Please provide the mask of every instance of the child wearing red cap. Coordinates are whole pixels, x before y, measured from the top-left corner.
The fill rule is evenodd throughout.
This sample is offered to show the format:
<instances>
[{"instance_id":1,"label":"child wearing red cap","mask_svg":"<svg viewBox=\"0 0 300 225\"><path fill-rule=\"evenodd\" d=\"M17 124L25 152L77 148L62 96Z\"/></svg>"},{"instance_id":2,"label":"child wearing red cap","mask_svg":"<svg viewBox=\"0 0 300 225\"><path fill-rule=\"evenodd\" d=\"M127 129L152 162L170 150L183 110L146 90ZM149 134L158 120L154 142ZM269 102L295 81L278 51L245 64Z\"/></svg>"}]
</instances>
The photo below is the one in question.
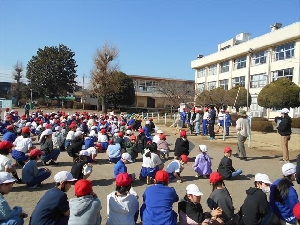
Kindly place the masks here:
<instances>
[{"instance_id":1,"label":"child wearing red cap","mask_svg":"<svg viewBox=\"0 0 300 225\"><path fill-rule=\"evenodd\" d=\"M143 204L140 210L140 214L143 225L166 224L172 225L177 223L177 215L173 208L173 204L179 200L176 190L172 187L168 187L169 180L169 176L167 172L163 170L159 170L155 176L155 185L147 187L143 195Z\"/></svg>"},{"instance_id":2,"label":"child wearing red cap","mask_svg":"<svg viewBox=\"0 0 300 225\"><path fill-rule=\"evenodd\" d=\"M37 165L37 161L41 159L42 151L37 149L33 149L32 151L31 149L29 156L30 156L30 160L26 163L22 169L22 179L23 183L27 184L28 187L33 188L40 188L43 181L50 177L51 173L51 171L47 168L38 168Z\"/></svg>"},{"instance_id":3,"label":"child wearing red cap","mask_svg":"<svg viewBox=\"0 0 300 225\"><path fill-rule=\"evenodd\" d=\"M92 225L100 225L102 221L101 214L100 216L100 211L102 208L101 203L97 196L93 191L92 186L92 182L89 180L85 180L81 179L83 180L79 180L75 183L74 188L76 198L74 198L70 199L69 203L70 209L70 214L68 224L69 225L85 224Z\"/></svg>"},{"instance_id":4,"label":"child wearing red cap","mask_svg":"<svg viewBox=\"0 0 300 225\"><path fill-rule=\"evenodd\" d=\"M235 170L232 165L232 161L230 158L232 155L232 149L229 147L225 147L224 150L224 156L221 160L218 167L218 171L221 175L224 181L225 180L229 180L238 176L242 173L242 170L240 169Z\"/></svg>"},{"instance_id":5,"label":"child wearing red cap","mask_svg":"<svg viewBox=\"0 0 300 225\"><path fill-rule=\"evenodd\" d=\"M5 172L12 173L13 177L17 179L17 183L22 183L21 179L18 176L15 165L14 165L9 157L7 157L12 150L13 144L10 142L5 140L0 142L0 170L1 172Z\"/></svg>"},{"instance_id":6,"label":"child wearing red cap","mask_svg":"<svg viewBox=\"0 0 300 225\"><path fill-rule=\"evenodd\" d=\"M107 213L108 217L106 225L135 225L138 217L139 207L139 203L136 194L133 190L131 186L132 180L131 176L125 172L119 174L116 178L116 190L111 193L107 196Z\"/></svg>"},{"instance_id":7,"label":"child wearing red cap","mask_svg":"<svg viewBox=\"0 0 300 225\"><path fill-rule=\"evenodd\" d=\"M102 150L107 150L108 147L108 143L109 139L107 134L106 129L101 129L99 133L98 131L98 141L100 144L102 148Z\"/></svg>"},{"instance_id":8,"label":"child wearing red cap","mask_svg":"<svg viewBox=\"0 0 300 225\"><path fill-rule=\"evenodd\" d=\"M180 133L180 137L176 139L175 144L175 149L174 147L175 154L174 152L175 156L176 157L178 158L183 154L188 156L189 154L189 142L187 138L187 135L185 130L181 130Z\"/></svg>"},{"instance_id":9,"label":"child wearing red cap","mask_svg":"<svg viewBox=\"0 0 300 225\"><path fill-rule=\"evenodd\" d=\"M207 200L207 204L210 209L212 210L218 208L218 207L222 209L222 214L220 217L224 223L225 223L229 222L232 218L234 214L234 209L232 199L226 187L225 186L223 179L220 173L216 172L212 172L209 177L210 180L210 184L212 185L212 192Z\"/></svg>"},{"instance_id":10,"label":"child wearing red cap","mask_svg":"<svg viewBox=\"0 0 300 225\"><path fill-rule=\"evenodd\" d=\"M169 147L170 144L166 141L166 136L165 134L161 134L159 138L161 139L157 142L157 148L160 153L161 157L165 159L166 160L168 160L170 148Z\"/></svg>"},{"instance_id":11,"label":"child wearing red cap","mask_svg":"<svg viewBox=\"0 0 300 225\"><path fill-rule=\"evenodd\" d=\"M189 160L187 155L181 155L179 160L176 159L171 162L167 167L166 170L169 176L170 180L177 179L178 184L179 183L181 183L185 180L181 177L181 172L183 171L185 163L186 164L187 164Z\"/></svg>"},{"instance_id":12,"label":"child wearing red cap","mask_svg":"<svg viewBox=\"0 0 300 225\"><path fill-rule=\"evenodd\" d=\"M138 130L139 134L137 136L137 142L136 140L138 151L142 154L144 154L144 150L146 147L146 139L143 128L139 128Z\"/></svg>"},{"instance_id":13,"label":"child wearing red cap","mask_svg":"<svg viewBox=\"0 0 300 225\"><path fill-rule=\"evenodd\" d=\"M131 156L132 161L135 162L136 157L137 159L138 154L138 150L136 141L136 137L135 135L131 135L129 138L129 142L126 142L125 144L126 152L130 154Z\"/></svg>"}]
</instances>

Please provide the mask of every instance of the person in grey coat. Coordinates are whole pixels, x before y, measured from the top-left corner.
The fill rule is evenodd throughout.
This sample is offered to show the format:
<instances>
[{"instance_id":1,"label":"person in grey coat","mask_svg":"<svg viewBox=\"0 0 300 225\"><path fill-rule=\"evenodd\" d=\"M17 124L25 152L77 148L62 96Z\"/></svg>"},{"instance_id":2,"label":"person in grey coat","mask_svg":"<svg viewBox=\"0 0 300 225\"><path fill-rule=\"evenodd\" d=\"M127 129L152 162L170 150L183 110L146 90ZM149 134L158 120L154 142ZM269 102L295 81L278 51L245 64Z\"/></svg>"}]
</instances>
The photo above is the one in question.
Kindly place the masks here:
<instances>
[{"instance_id":1,"label":"person in grey coat","mask_svg":"<svg viewBox=\"0 0 300 225\"><path fill-rule=\"evenodd\" d=\"M74 187L75 191L76 198L74 198L70 199L69 203L70 209L70 215L68 223L68 225L100 225L102 221L102 218L100 214L100 210L102 209L101 202L93 191L91 181L82 179L77 181Z\"/></svg>"}]
</instances>

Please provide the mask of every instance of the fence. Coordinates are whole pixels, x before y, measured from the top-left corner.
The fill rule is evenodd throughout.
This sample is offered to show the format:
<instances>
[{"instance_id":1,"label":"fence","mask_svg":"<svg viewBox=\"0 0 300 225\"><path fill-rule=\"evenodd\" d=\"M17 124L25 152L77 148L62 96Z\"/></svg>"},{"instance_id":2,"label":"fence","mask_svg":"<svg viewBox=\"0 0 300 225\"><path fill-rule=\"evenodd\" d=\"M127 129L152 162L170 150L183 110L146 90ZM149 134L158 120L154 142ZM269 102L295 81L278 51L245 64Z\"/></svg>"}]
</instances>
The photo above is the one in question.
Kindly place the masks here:
<instances>
[{"instance_id":1,"label":"fence","mask_svg":"<svg viewBox=\"0 0 300 225\"><path fill-rule=\"evenodd\" d=\"M166 125L168 123L176 124L175 123L177 122L179 114L177 114L163 113L163 114L153 112L151 113L132 114L128 114L127 116L128 118L132 116L136 117L134 118L139 118L144 120L148 120L149 118L153 118L155 121L155 123L162 123Z\"/></svg>"}]
</instances>

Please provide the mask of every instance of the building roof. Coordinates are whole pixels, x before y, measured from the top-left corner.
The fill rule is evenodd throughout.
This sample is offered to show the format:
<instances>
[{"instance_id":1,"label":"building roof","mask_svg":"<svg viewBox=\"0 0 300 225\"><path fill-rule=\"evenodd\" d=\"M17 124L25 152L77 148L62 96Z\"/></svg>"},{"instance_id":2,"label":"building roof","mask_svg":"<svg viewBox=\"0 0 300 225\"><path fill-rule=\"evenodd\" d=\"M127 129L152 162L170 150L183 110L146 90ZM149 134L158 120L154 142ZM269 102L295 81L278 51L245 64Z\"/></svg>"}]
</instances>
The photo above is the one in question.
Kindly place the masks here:
<instances>
[{"instance_id":1,"label":"building roof","mask_svg":"<svg viewBox=\"0 0 300 225\"><path fill-rule=\"evenodd\" d=\"M148 76L134 75L127 75L133 78L131 79L139 79L150 80L165 81L171 81L186 82L194 83L196 81L192 80L188 80L180 79L171 78L155 77Z\"/></svg>"}]
</instances>

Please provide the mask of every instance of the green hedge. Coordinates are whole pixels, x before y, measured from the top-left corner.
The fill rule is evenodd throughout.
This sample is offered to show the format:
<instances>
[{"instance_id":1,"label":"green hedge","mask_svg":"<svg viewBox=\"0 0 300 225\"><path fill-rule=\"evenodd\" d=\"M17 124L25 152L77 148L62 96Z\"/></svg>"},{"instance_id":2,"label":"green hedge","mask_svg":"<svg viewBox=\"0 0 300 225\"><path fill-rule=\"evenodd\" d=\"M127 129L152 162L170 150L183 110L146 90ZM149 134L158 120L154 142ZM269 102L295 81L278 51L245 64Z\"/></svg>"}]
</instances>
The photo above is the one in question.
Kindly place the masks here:
<instances>
[{"instance_id":1,"label":"green hedge","mask_svg":"<svg viewBox=\"0 0 300 225\"><path fill-rule=\"evenodd\" d=\"M270 133L274 132L274 128L272 122L270 121L257 120L253 120L252 123L252 125L251 130L254 131L262 132L266 133Z\"/></svg>"},{"instance_id":2,"label":"green hedge","mask_svg":"<svg viewBox=\"0 0 300 225\"><path fill-rule=\"evenodd\" d=\"M292 128L300 128L300 118L292 118Z\"/></svg>"}]
</instances>

